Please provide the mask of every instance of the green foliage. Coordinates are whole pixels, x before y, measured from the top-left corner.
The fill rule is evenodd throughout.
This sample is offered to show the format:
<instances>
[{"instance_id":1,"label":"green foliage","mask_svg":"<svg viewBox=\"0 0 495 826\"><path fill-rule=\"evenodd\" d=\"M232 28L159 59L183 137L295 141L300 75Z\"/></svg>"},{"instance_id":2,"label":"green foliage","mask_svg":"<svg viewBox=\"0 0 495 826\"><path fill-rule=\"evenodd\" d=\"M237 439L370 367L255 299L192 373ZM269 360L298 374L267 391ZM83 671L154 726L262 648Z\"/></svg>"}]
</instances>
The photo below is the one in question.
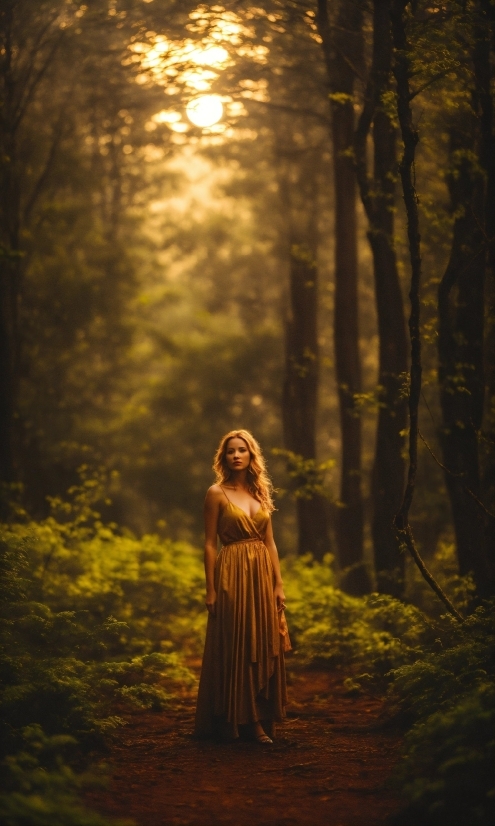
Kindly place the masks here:
<instances>
[{"instance_id":1,"label":"green foliage","mask_svg":"<svg viewBox=\"0 0 495 826\"><path fill-rule=\"evenodd\" d=\"M483 681L445 711L437 711L415 725L406 737L406 758L401 770L401 779L410 804L401 815L401 822L405 822L403 818L420 826L488 826L495 821L495 782L493 772L495 760L495 688L492 681Z\"/></svg>"},{"instance_id":2,"label":"green foliage","mask_svg":"<svg viewBox=\"0 0 495 826\"><path fill-rule=\"evenodd\" d=\"M40 725L34 724L22 729L20 751L4 759L3 792L0 796L0 809L3 823L7 826L88 826L105 826L109 822L95 813L87 811L75 801L74 794L88 785L98 785L97 777L89 772L76 774L67 762L76 746L75 738L65 735L47 736Z\"/></svg>"},{"instance_id":3,"label":"green foliage","mask_svg":"<svg viewBox=\"0 0 495 826\"><path fill-rule=\"evenodd\" d=\"M325 479L327 472L335 466L335 460L331 459L324 462L318 462L314 459L306 459L290 450L275 448L271 451L274 456L285 457L287 464L287 472L291 483L290 492L295 499L311 499L315 496L324 496L329 498L330 494ZM279 489L277 493L282 494L287 492Z\"/></svg>"},{"instance_id":4,"label":"green foliage","mask_svg":"<svg viewBox=\"0 0 495 826\"><path fill-rule=\"evenodd\" d=\"M461 624L442 616L443 626L437 626L440 633L429 647L414 663L400 667L393 671L390 698L397 712L413 721L425 719L428 715L448 709L489 681L494 671L493 651L495 644L495 628L493 620L493 605L488 604L479 607Z\"/></svg>"},{"instance_id":5,"label":"green foliage","mask_svg":"<svg viewBox=\"0 0 495 826\"><path fill-rule=\"evenodd\" d=\"M81 483L73 487L67 500L52 500L53 514L41 522L32 521L18 508L15 521L1 529L0 536L0 669L3 687L0 699L0 719L4 777L0 798L4 821L12 826L104 823L98 816L84 811L76 799L79 791L95 779L85 755L94 752L122 721L116 711L128 705L159 711L193 686L195 680L183 661L184 654L200 655L204 630L203 575L200 553L188 545L148 535L140 539L101 522L94 504L104 496L104 478L93 478L83 469ZM479 606L462 625L433 609L415 578L410 576L409 592L425 610L376 593L358 599L339 590L330 555L320 564L308 556L282 560L291 636L295 647L294 665L346 668L348 692L387 693L388 715L409 729L398 779L410 803L406 813L416 823L488 826L493 811L489 769L493 755L493 656L495 634L490 604ZM467 615L472 595L470 583L457 576L450 544L442 543L432 565Z\"/></svg>"},{"instance_id":6,"label":"green foliage","mask_svg":"<svg viewBox=\"0 0 495 826\"><path fill-rule=\"evenodd\" d=\"M495 818L495 784L493 774L495 755L495 699L493 654L495 641L493 605L480 607L461 627L455 630L453 643L448 647L429 652L413 664L398 669L393 674L390 696L392 704L401 715L415 721L406 736L404 760L398 776L411 803L401 815L422 826L489 826Z\"/></svg>"},{"instance_id":7,"label":"green foliage","mask_svg":"<svg viewBox=\"0 0 495 826\"><path fill-rule=\"evenodd\" d=\"M320 564L311 561L308 556L284 561L284 580L288 604L291 633L297 642L297 658L304 664L316 663L352 667L354 671L364 668L373 674L373 682L381 686L386 683L385 675L393 668L416 659L423 645L433 634L429 621L418 609L386 595L374 594L361 598L349 596L338 588L331 567L331 556Z\"/></svg>"},{"instance_id":8,"label":"green foliage","mask_svg":"<svg viewBox=\"0 0 495 826\"><path fill-rule=\"evenodd\" d=\"M494 666L495 635L494 604L479 605L461 625L449 615L440 615L436 605L431 613L384 595L374 594L361 598L350 597L337 588L329 556L322 565L308 558L288 559L283 562L289 624L295 647L296 662L302 665L319 664L350 668L352 674L344 682L350 694L365 691L387 693L387 712L389 717L409 729L405 741L404 756L397 778L410 805L398 816L397 826L412 822L418 826L490 826L494 817L493 763L495 755ZM460 608L467 612L472 598L472 584L456 574L452 562L452 547L442 544L434 562L435 572L442 575ZM411 591L430 608L429 600L413 578Z\"/></svg>"},{"instance_id":9,"label":"green foliage","mask_svg":"<svg viewBox=\"0 0 495 826\"><path fill-rule=\"evenodd\" d=\"M78 825L97 826L104 820L83 810L77 801L77 792L94 780L94 772L80 769L87 763L87 754L103 744L103 739L124 722L115 712L116 705L161 710L194 684L194 677L182 660L184 652L197 653L204 617L198 610L202 600L202 566L198 553L187 545L147 536L140 541L101 523L93 505L100 494L101 479L92 480L84 469L81 484L71 489L68 501L52 500L53 514L42 522L34 522L18 511L18 521L0 527L0 673L3 681L0 697L0 737L4 779L0 796L3 822L17 826Z\"/></svg>"},{"instance_id":10,"label":"green foliage","mask_svg":"<svg viewBox=\"0 0 495 826\"><path fill-rule=\"evenodd\" d=\"M472 575L460 576L458 572L458 563L454 543L440 540L434 554L428 561L428 568L452 599L456 607L463 615L467 615L472 609L475 587ZM443 610L443 606L424 579L411 557L407 557L406 561L407 577L406 595L409 602L419 606L428 616L439 618Z\"/></svg>"}]
</instances>

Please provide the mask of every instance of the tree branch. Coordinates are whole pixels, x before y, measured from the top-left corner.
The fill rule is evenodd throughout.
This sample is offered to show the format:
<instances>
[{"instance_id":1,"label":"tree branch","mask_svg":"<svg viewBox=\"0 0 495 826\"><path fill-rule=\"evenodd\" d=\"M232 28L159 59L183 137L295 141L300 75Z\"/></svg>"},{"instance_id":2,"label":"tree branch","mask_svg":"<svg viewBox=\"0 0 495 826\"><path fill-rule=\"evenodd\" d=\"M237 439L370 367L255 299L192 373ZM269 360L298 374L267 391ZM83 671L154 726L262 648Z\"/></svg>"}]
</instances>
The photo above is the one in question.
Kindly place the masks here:
<instances>
[{"instance_id":1,"label":"tree branch","mask_svg":"<svg viewBox=\"0 0 495 826\"><path fill-rule=\"evenodd\" d=\"M418 435L426 447L433 459L442 470L455 478L462 479L464 474L460 473L456 473L444 465L436 456L419 429L418 430ZM472 490L470 490L464 483L463 485L464 489L474 500L479 506L490 518L495 519L495 514L488 510L485 506Z\"/></svg>"},{"instance_id":2,"label":"tree branch","mask_svg":"<svg viewBox=\"0 0 495 826\"><path fill-rule=\"evenodd\" d=\"M432 78L431 78L419 87L417 90L410 92L409 101L411 101L417 96L434 83L438 80L447 75L452 69L445 69L435 74Z\"/></svg>"},{"instance_id":3,"label":"tree branch","mask_svg":"<svg viewBox=\"0 0 495 826\"><path fill-rule=\"evenodd\" d=\"M409 295L411 304L409 323L411 346L411 358L409 404L409 464L407 480L402 502L395 519L399 540L405 545L425 580L454 617L459 621L463 621L460 614L427 568L417 549L409 522L409 512L414 493L417 470L418 416L422 377L420 319L421 250L419 226L418 202L413 179L416 147L420 137L413 123L410 101L408 46L404 21L404 12L409 0L393 0L391 12L395 57L393 69L397 87L397 108L404 149L399 167L406 210L410 260L411 264L411 283Z\"/></svg>"},{"instance_id":4,"label":"tree branch","mask_svg":"<svg viewBox=\"0 0 495 826\"><path fill-rule=\"evenodd\" d=\"M44 167L36 182L28 199L24 211L24 222L27 224L33 209L47 179L54 162L59 145L62 137L66 103L70 96L72 90L69 90L63 101L57 120L52 132L53 138Z\"/></svg>"},{"instance_id":5,"label":"tree branch","mask_svg":"<svg viewBox=\"0 0 495 826\"><path fill-rule=\"evenodd\" d=\"M17 113L13 123L13 132L16 131L20 124L28 106L31 101L36 89L47 70L61 42L65 35L65 31L63 29L59 36L54 43L51 48L48 55L33 79L22 100L20 101Z\"/></svg>"}]
</instances>

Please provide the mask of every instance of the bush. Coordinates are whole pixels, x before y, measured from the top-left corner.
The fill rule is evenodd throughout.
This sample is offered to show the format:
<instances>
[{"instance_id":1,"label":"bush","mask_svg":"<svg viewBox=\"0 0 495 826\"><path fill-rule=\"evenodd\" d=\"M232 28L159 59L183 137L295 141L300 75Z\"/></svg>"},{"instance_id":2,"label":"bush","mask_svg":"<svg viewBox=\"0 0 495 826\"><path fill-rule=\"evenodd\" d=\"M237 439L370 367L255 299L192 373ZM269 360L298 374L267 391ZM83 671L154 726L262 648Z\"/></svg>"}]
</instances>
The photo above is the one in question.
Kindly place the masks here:
<instances>
[{"instance_id":1,"label":"bush","mask_svg":"<svg viewBox=\"0 0 495 826\"><path fill-rule=\"evenodd\" d=\"M449 642L444 646L438 638L434 650L426 651L412 664L404 666L392 672L389 699L391 708L400 718L413 725L406 737L403 763L399 776L411 805L401 814L421 826L488 826L495 822L495 784L493 773L495 754L495 689L493 683L495 634L492 603L481 606L461 625L453 625Z\"/></svg>"},{"instance_id":2,"label":"bush","mask_svg":"<svg viewBox=\"0 0 495 826\"><path fill-rule=\"evenodd\" d=\"M363 598L351 597L336 587L329 556L323 563L314 563L309 556L283 561L285 587L291 635L295 644L296 660L303 665L316 664L351 668L356 674L364 668L380 690L390 682L384 677L392 668L416 660L423 644L435 638L435 631L426 616L416 608L386 595L372 594Z\"/></svg>"},{"instance_id":3,"label":"bush","mask_svg":"<svg viewBox=\"0 0 495 826\"><path fill-rule=\"evenodd\" d=\"M396 823L410 822L422 826L491 826L495 821L495 781L493 769L495 762L495 687L486 681L479 684L446 710L435 712L413 726L406 736L405 762L400 769L404 792L411 801Z\"/></svg>"},{"instance_id":4,"label":"bush","mask_svg":"<svg viewBox=\"0 0 495 826\"><path fill-rule=\"evenodd\" d=\"M24 515L0 530L0 674L3 682L0 697L0 757L4 757L0 801L2 822L11 826L101 826L106 820L82 808L77 799L80 789L95 779L88 767L88 753L103 745L103 738L124 721L112 711L116 702L160 711L180 692L193 686L195 678L183 662L183 652L197 653L204 619L202 609L203 573L198 552L183 543L172 543L151 535L139 540L102 524L88 505L92 484L74 489L72 504L54 503L57 514L40 523L32 522Z\"/></svg>"},{"instance_id":5,"label":"bush","mask_svg":"<svg viewBox=\"0 0 495 826\"><path fill-rule=\"evenodd\" d=\"M308 557L283 561L290 629L295 643L295 662L304 665L316 664L350 668L354 674L345 681L350 690L387 691L387 715L409 729L405 738L404 759L399 768L397 779L409 803L396 819L397 826L412 823L416 826L491 826L495 821L495 783L493 777L495 730L495 690L493 686L495 638L492 603L479 606L461 625L449 615L443 614L415 578L411 584L422 605L432 609L426 612L387 596L374 594L361 598L350 597L336 588L329 557L322 565ZM450 549L442 548L434 565L441 571L441 558L447 559L443 575L460 609L472 606L472 589L469 580L458 577L452 565Z\"/></svg>"},{"instance_id":6,"label":"bush","mask_svg":"<svg viewBox=\"0 0 495 826\"><path fill-rule=\"evenodd\" d=\"M42 522L32 522L21 511L12 523L0 529L0 647L0 757L4 757L0 802L3 823L10 826L102 826L105 820L81 807L77 793L95 779L88 758L123 721L114 710L127 704L159 711L195 683L183 657L201 654L206 613L203 606L204 578L200 552L188 545L147 535L141 539L102 524L90 505L96 491L90 479L83 480L68 503L54 501L54 514ZM337 588L330 557L320 564L307 557L282 560L291 636L294 644L293 666L321 665L346 669L348 690L386 693L388 715L408 729L398 779L409 803L396 823L435 826L487 826L494 822L494 793L491 772L494 752L493 606L487 603L475 609L462 625L442 613L418 580L410 577L409 592L422 608L377 593L356 599ZM450 547L442 547L434 563L464 613L472 603L471 582L456 575Z\"/></svg>"}]
</instances>

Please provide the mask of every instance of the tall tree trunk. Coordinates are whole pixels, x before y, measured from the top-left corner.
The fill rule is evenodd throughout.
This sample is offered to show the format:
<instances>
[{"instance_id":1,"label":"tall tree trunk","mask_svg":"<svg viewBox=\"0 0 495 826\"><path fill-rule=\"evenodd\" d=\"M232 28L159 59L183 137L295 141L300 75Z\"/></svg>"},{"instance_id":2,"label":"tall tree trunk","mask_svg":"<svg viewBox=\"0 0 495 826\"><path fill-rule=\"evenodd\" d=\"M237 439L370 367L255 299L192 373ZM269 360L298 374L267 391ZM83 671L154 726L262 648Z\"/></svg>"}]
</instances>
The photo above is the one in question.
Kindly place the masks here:
<instances>
[{"instance_id":1,"label":"tall tree trunk","mask_svg":"<svg viewBox=\"0 0 495 826\"><path fill-rule=\"evenodd\" d=\"M335 26L330 24L327 0L318 0L317 22L320 35L328 74L332 123L333 161L335 196L335 309L334 334L336 373L338 388L342 449L340 503L337 519L338 560L345 573L341 586L356 595L370 590L369 578L363 560L363 540L364 512L362 492L361 421L354 397L361 392L361 369L359 349L357 282L358 278L357 245L356 181L352 151L354 136L354 117L353 94L357 67L362 63L362 8L360 2L341 2Z\"/></svg>"},{"instance_id":2,"label":"tall tree trunk","mask_svg":"<svg viewBox=\"0 0 495 826\"><path fill-rule=\"evenodd\" d=\"M21 240L29 221L29 215L37 200L44 185L49 163L32 186L28 197L26 183L33 171L28 163L21 164L22 140L19 135L25 115L35 98L36 91L66 34L58 23L58 15L53 8L32 9L31 29L25 25L26 8L16 0L0 3L0 483L9 484L20 477L20 452L19 417L17 406L20 364L21 336L19 316L22 293L22 253L20 249ZM48 156L52 161L58 144L58 136ZM22 31L21 46L18 40ZM62 124L62 113L58 121Z\"/></svg>"},{"instance_id":3,"label":"tall tree trunk","mask_svg":"<svg viewBox=\"0 0 495 826\"><path fill-rule=\"evenodd\" d=\"M290 270L289 309L286 324L286 360L283 393L283 419L285 448L304 460L316 460L316 424L320 360L319 356L317 319L318 279L317 255L318 249L318 168L313 152L292 153L284 176L283 189L289 227L289 252ZM297 496L298 553L310 552L319 560L330 551L327 514L328 503L320 494L310 492L307 496Z\"/></svg>"},{"instance_id":4,"label":"tall tree trunk","mask_svg":"<svg viewBox=\"0 0 495 826\"><path fill-rule=\"evenodd\" d=\"M401 504L395 519L400 541L409 552L424 578L454 617L462 622L462 617L425 565L417 549L409 520L409 513L414 494L417 474L418 420L422 375L420 320L420 292L422 268L418 204L413 175L416 150L420 135L414 126L411 105L409 46L406 33L404 15L408 0L392 0L391 13L394 54L393 72L396 80L397 96L397 109L404 149L399 168L407 217L407 228L411 269L409 326L411 355L410 379L408 405L409 411L409 438L408 443L409 463L406 484Z\"/></svg>"},{"instance_id":5,"label":"tall tree trunk","mask_svg":"<svg viewBox=\"0 0 495 826\"><path fill-rule=\"evenodd\" d=\"M16 246L9 244L0 251L0 443L0 483L8 484L14 482L17 477L16 454L15 400L17 396L18 370L18 319L19 281L18 266L15 258Z\"/></svg>"},{"instance_id":6,"label":"tall tree trunk","mask_svg":"<svg viewBox=\"0 0 495 826\"><path fill-rule=\"evenodd\" d=\"M2 55L0 59L1 105L0 116L0 321L0 483L9 484L16 479L16 401L19 367L19 327L20 263L19 240L20 202L19 180L17 173L15 131L15 88L12 65L13 55L12 33L13 25L13 6L7 3L0 16Z\"/></svg>"},{"instance_id":7,"label":"tall tree trunk","mask_svg":"<svg viewBox=\"0 0 495 826\"><path fill-rule=\"evenodd\" d=\"M451 503L460 573L473 572L479 594L486 595L493 589L493 576L485 545L485 514L476 500L480 497L479 433L482 422L484 402L484 367L483 363L484 327L484 287L486 263L486 246L484 236L484 178L473 158L479 149L476 118L464 115L450 129L450 172L447 179L453 212L457 215L454 225L450 259L439 287L438 299L439 315L439 337L438 341L440 397L442 412L442 427L440 433L444 464L447 469L445 479Z\"/></svg>"},{"instance_id":8,"label":"tall tree trunk","mask_svg":"<svg viewBox=\"0 0 495 826\"><path fill-rule=\"evenodd\" d=\"M378 590L398 596L402 595L404 578L404 556L400 553L394 519L401 501L404 484L405 462L403 456L403 433L407 422L407 403L400 389L408 366L404 309L394 245L394 216L395 182L397 166L396 129L381 105L382 94L390 88L392 49L390 14L390 0L375 0L373 8L373 56L363 109L356 131L355 146L356 170L361 196L370 226L368 236L372 252L379 336L378 415L375 458L372 475L373 522L372 527L375 566ZM368 174L366 144L371 125L373 125L374 170L372 179Z\"/></svg>"},{"instance_id":9,"label":"tall tree trunk","mask_svg":"<svg viewBox=\"0 0 495 826\"><path fill-rule=\"evenodd\" d=\"M488 249L485 291L486 329L484 358L485 362L485 406L481 450L482 463L481 496L485 504L493 510L495 499L495 136L494 105L492 89L495 63L495 8L489 0L481 0L476 9L476 19L473 56L475 87L475 102L479 110L480 122L480 161L486 175L484 210L485 243ZM485 514L485 546L493 574L495 570L495 519Z\"/></svg>"}]
</instances>

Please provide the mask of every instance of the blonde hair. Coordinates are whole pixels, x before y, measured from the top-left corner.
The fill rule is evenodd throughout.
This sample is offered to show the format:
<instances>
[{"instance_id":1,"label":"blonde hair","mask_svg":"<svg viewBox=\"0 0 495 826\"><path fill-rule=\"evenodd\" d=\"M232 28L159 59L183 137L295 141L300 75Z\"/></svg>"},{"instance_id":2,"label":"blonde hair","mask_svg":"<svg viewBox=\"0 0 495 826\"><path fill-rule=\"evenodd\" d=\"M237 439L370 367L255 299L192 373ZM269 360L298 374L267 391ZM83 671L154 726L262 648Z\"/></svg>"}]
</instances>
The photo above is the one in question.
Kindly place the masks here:
<instances>
[{"instance_id":1,"label":"blonde hair","mask_svg":"<svg viewBox=\"0 0 495 826\"><path fill-rule=\"evenodd\" d=\"M229 441L233 438L240 438L245 442L250 454L250 462L247 472L247 488L251 495L258 500L265 511L272 513L275 509L272 497L273 486L267 472L264 458L259 444L249 431L241 429L231 431L222 438L215 455L213 466L217 484L222 485L230 480L231 472L226 463L226 454Z\"/></svg>"}]
</instances>

